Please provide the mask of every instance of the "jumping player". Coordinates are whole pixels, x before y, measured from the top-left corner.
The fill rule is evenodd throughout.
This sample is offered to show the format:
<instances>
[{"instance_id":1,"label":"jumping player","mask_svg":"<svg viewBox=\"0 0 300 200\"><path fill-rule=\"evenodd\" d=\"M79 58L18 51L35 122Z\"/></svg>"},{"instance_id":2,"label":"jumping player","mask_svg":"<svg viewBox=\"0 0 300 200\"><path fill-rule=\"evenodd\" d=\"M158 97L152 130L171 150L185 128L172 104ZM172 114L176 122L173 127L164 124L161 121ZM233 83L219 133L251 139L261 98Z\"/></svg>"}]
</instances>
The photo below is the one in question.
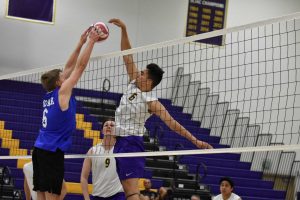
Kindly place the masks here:
<instances>
[{"instance_id":1,"label":"jumping player","mask_svg":"<svg viewBox=\"0 0 300 200\"><path fill-rule=\"evenodd\" d=\"M39 200L58 200L60 196L64 174L64 153L71 145L71 135L75 128L76 101L74 96L72 96L72 90L80 78L87 65L95 43L100 37L95 28L90 28L82 34L79 42L75 50L71 55L63 71L56 69L47 72L41 76L41 81L44 88L47 92L43 101L43 110L42 125L37 139L34 145L34 148L32 156L33 168L33 182L34 186L33 190L37 192L37 196ZM77 61L82 47L86 42L89 35L89 40L84 50Z\"/></svg>"},{"instance_id":2,"label":"jumping player","mask_svg":"<svg viewBox=\"0 0 300 200\"><path fill-rule=\"evenodd\" d=\"M153 63L147 65L146 69L139 71L134 62L132 55L123 56L123 58L130 80L128 87L121 99L120 104L115 113L116 131L117 141L114 149L114 153L142 152L144 151L143 140L143 135L145 131L144 123L153 114L157 115L169 128L190 141L199 148L212 148L212 146L205 142L199 140L195 137L175 120L173 118L159 101L156 97L154 97L148 93L161 82L164 72L159 66ZM138 179L143 177L145 162L145 158L141 157L133 157L129 158L116 158L118 174L122 184L127 200L138 200L141 198L138 186ZM112 23L121 28L121 50L126 50L131 48L125 24L120 19L112 19L108 22Z\"/></svg>"}]
</instances>

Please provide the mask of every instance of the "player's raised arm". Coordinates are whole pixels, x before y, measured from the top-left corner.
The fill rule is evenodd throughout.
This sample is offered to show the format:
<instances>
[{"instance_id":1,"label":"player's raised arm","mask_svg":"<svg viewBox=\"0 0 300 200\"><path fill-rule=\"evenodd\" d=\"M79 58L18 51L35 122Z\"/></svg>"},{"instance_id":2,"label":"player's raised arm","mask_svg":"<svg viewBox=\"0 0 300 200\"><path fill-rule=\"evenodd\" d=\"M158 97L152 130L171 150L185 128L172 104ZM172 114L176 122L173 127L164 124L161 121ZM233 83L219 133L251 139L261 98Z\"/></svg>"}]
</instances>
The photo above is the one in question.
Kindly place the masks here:
<instances>
[{"instance_id":1,"label":"player's raised arm","mask_svg":"<svg viewBox=\"0 0 300 200\"><path fill-rule=\"evenodd\" d=\"M91 55L94 45L98 40L100 36L99 35L95 30L91 30L89 36L89 41L86 47L80 56L73 71L72 72L69 78L63 82L59 91L59 104L62 110L67 110L68 108L69 102L72 92L73 87L76 85L82 74L87 65Z\"/></svg>"},{"instance_id":2,"label":"player's raised arm","mask_svg":"<svg viewBox=\"0 0 300 200\"><path fill-rule=\"evenodd\" d=\"M184 137L190 141L199 148L210 149L214 148L209 144L206 142L199 140L195 137L187 130L174 119L165 108L157 99L156 101L154 101L148 102L148 106L150 111L154 114L160 117L161 120L173 131Z\"/></svg>"},{"instance_id":3,"label":"player's raised arm","mask_svg":"<svg viewBox=\"0 0 300 200\"><path fill-rule=\"evenodd\" d=\"M127 31L126 26L120 19L114 19L116 18L109 20L109 23L112 23L117 26L121 28L121 51L131 49L131 45L129 39ZM139 72L133 60L133 56L130 54L131 55L127 55L123 56L124 63L125 63L128 75L131 81L136 79Z\"/></svg>"},{"instance_id":4,"label":"player's raised arm","mask_svg":"<svg viewBox=\"0 0 300 200\"><path fill-rule=\"evenodd\" d=\"M82 47L86 42L87 40L87 38L92 27L87 28L82 34L78 43L75 49L70 56L64 68L63 73L65 79L67 79L69 77L75 66L79 55Z\"/></svg>"}]
</instances>

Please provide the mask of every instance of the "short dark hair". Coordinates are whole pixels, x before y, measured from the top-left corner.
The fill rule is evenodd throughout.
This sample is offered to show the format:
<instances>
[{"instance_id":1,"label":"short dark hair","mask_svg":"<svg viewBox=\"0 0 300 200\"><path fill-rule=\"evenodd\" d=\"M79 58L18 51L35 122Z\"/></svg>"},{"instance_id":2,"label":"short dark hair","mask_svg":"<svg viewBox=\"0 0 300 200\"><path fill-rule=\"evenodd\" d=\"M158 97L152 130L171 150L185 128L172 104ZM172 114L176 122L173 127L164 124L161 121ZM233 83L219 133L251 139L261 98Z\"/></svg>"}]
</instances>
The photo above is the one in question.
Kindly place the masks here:
<instances>
[{"instance_id":1,"label":"short dark hair","mask_svg":"<svg viewBox=\"0 0 300 200\"><path fill-rule=\"evenodd\" d=\"M41 82L44 89L48 92L52 91L53 90L57 87L57 83L56 83L59 79L59 75L62 70L58 69L54 69L45 73L41 76Z\"/></svg>"},{"instance_id":2,"label":"short dark hair","mask_svg":"<svg viewBox=\"0 0 300 200\"><path fill-rule=\"evenodd\" d=\"M234 187L234 183L230 177L222 177L219 182L219 184L220 186L222 182L225 181L227 181L230 185L232 189Z\"/></svg>"},{"instance_id":3,"label":"short dark hair","mask_svg":"<svg viewBox=\"0 0 300 200\"><path fill-rule=\"evenodd\" d=\"M114 121L116 120L112 117L105 117L102 121L102 127L101 127L103 131L103 129L104 125L106 121Z\"/></svg>"},{"instance_id":4,"label":"short dark hair","mask_svg":"<svg viewBox=\"0 0 300 200\"><path fill-rule=\"evenodd\" d=\"M161 81L163 76L164 71L156 64L152 63L150 64L148 64L146 68L148 69L148 74L149 78L153 81L152 86L152 88L156 87Z\"/></svg>"}]
</instances>

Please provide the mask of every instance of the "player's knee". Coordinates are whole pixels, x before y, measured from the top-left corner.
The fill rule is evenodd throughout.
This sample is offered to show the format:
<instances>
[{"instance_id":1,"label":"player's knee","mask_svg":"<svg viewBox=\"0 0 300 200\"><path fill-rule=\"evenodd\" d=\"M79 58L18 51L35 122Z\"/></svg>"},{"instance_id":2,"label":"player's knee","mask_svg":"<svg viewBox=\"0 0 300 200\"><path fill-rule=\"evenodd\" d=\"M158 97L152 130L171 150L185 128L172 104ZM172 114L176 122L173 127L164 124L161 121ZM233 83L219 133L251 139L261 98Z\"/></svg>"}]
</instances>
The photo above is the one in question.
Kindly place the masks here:
<instances>
[{"instance_id":1,"label":"player's knee","mask_svg":"<svg viewBox=\"0 0 300 200\"><path fill-rule=\"evenodd\" d=\"M129 200L140 199L140 193L133 193L131 194L130 194L126 196L126 200Z\"/></svg>"},{"instance_id":2,"label":"player's knee","mask_svg":"<svg viewBox=\"0 0 300 200\"><path fill-rule=\"evenodd\" d=\"M32 165L31 165L27 163L27 165L26 163L23 167L23 170L24 174L25 174L31 171L32 169Z\"/></svg>"},{"instance_id":3,"label":"player's knee","mask_svg":"<svg viewBox=\"0 0 300 200\"><path fill-rule=\"evenodd\" d=\"M60 198L58 199L63 200L67 193L67 190L66 185L64 180L63 182L61 192Z\"/></svg>"},{"instance_id":4,"label":"player's knee","mask_svg":"<svg viewBox=\"0 0 300 200\"><path fill-rule=\"evenodd\" d=\"M125 179L127 180L123 180L122 183L123 188L126 195L127 196L131 194L133 194L138 193L139 195L138 180L139 179Z\"/></svg>"},{"instance_id":5,"label":"player's knee","mask_svg":"<svg viewBox=\"0 0 300 200\"><path fill-rule=\"evenodd\" d=\"M141 194L140 197L141 200L150 200L150 197L149 196L145 196Z\"/></svg>"}]
</instances>

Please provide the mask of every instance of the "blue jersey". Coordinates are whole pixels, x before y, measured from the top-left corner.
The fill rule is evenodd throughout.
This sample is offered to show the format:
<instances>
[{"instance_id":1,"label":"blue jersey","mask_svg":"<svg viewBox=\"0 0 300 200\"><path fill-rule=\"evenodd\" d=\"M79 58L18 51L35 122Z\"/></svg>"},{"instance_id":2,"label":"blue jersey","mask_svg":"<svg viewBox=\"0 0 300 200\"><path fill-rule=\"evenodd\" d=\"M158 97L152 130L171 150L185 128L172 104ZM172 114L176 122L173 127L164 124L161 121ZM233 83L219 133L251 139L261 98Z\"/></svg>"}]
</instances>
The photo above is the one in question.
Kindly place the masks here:
<instances>
[{"instance_id":1,"label":"blue jersey","mask_svg":"<svg viewBox=\"0 0 300 200\"><path fill-rule=\"evenodd\" d=\"M38 148L50 151L55 151L59 149L65 152L71 145L72 141L71 134L75 131L76 125L76 101L74 96L71 96L69 103L69 107L66 111L62 111L59 105L58 92L59 94L59 87L51 92L47 93L44 97L43 104L43 110L42 125L37 139L34 146Z\"/></svg>"}]
</instances>

